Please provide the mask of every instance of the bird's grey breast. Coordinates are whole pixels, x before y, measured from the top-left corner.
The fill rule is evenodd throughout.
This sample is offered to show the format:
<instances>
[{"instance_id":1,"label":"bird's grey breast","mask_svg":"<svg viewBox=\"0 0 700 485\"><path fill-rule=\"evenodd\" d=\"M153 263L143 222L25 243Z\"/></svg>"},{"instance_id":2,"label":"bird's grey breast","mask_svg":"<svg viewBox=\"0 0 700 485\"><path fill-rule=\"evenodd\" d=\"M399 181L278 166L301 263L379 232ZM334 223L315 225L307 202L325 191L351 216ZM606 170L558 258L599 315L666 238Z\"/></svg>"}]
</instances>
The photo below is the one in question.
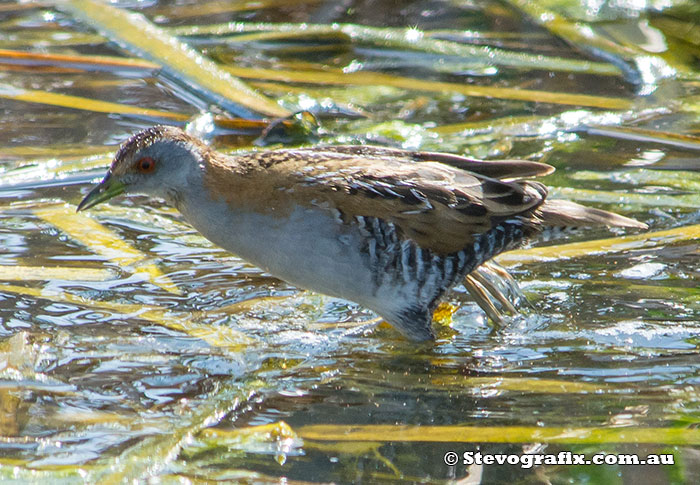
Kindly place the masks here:
<instances>
[{"instance_id":1,"label":"bird's grey breast","mask_svg":"<svg viewBox=\"0 0 700 485\"><path fill-rule=\"evenodd\" d=\"M203 197L190 197L179 208L188 222L211 241L272 274L297 286L361 302L372 282L367 260L362 251L364 238L354 225L343 224L331 210L312 207L296 206L278 215L274 211L264 212L232 207L224 201L216 201Z\"/></svg>"}]
</instances>

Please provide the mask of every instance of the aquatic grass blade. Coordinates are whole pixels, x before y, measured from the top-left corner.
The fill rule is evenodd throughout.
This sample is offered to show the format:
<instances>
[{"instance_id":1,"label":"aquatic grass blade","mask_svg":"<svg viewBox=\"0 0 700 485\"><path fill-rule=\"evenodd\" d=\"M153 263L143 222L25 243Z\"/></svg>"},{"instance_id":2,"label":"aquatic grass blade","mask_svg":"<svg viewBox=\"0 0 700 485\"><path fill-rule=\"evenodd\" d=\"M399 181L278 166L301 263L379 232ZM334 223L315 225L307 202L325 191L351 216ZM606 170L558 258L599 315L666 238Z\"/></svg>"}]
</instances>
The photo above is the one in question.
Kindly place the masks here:
<instances>
[{"instance_id":1,"label":"aquatic grass blade","mask_svg":"<svg viewBox=\"0 0 700 485\"><path fill-rule=\"evenodd\" d=\"M159 69L161 65L139 59L108 56L64 54L60 54L32 52L4 49L0 49L0 63L7 64L14 64L34 66L62 66L68 68L72 68L92 70L131 71L155 71Z\"/></svg>"},{"instance_id":2,"label":"aquatic grass blade","mask_svg":"<svg viewBox=\"0 0 700 485\"><path fill-rule=\"evenodd\" d=\"M115 276L113 272L107 269L87 268L57 267L13 265L0 265L0 280L16 280L21 281L44 280L90 281L105 281L111 279Z\"/></svg>"},{"instance_id":3,"label":"aquatic grass blade","mask_svg":"<svg viewBox=\"0 0 700 485\"><path fill-rule=\"evenodd\" d=\"M35 209L34 214L58 228L96 253L102 255L119 266L130 268L137 274L143 274L152 283L171 293L181 294L181 290L151 262L149 257L131 246L111 231L91 218L75 212L75 207L67 205L51 206Z\"/></svg>"},{"instance_id":4,"label":"aquatic grass blade","mask_svg":"<svg viewBox=\"0 0 700 485\"><path fill-rule=\"evenodd\" d=\"M590 25L571 21L564 16L548 9L539 2L524 0L508 0L509 3L529 15L532 20L546 28L553 34L558 36L572 45L593 56L607 61L613 64L621 70L629 82L636 84L656 85L660 79L673 77L676 73L675 69L667 64L662 57L653 55L630 46L624 46L612 40L597 33Z\"/></svg>"},{"instance_id":5,"label":"aquatic grass blade","mask_svg":"<svg viewBox=\"0 0 700 485\"><path fill-rule=\"evenodd\" d=\"M119 114L175 121L186 121L190 116L180 113L139 107L76 96L37 90L24 89L0 83L0 98L12 99L12 100L28 102L95 112Z\"/></svg>"},{"instance_id":6,"label":"aquatic grass blade","mask_svg":"<svg viewBox=\"0 0 700 485\"><path fill-rule=\"evenodd\" d=\"M424 442L463 443L553 443L576 444L633 443L648 443L674 445L700 445L700 430L693 428L650 428L628 427L612 428L593 427L589 428L561 427L495 426L491 427L465 426L419 426L397 425L345 425L318 424L302 426L294 430L304 440L335 441Z\"/></svg>"},{"instance_id":7,"label":"aquatic grass blade","mask_svg":"<svg viewBox=\"0 0 700 485\"><path fill-rule=\"evenodd\" d=\"M202 316L198 311L188 315L153 306L93 300L67 291L44 290L37 288L13 285L0 283L0 293L5 292L62 303L68 303L102 311L107 310L131 317L146 320L163 327L178 331L190 336L204 341L214 348L224 349L228 352L238 352L253 344L255 340L228 326L216 326L199 323L195 319Z\"/></svg>"},{"instance_id":8,"label":"aquatic grass blade","mask_svg":"<svg viewBox=\"0 0 700 485\"><path fill-rule=\"evenodd\" d=\"M59 0L57 6L89 24L108 39L118 42L127 50L135 53L139 56L162 66L162 74L177 81L211 102L236 115L244 117L256 117L258 113L264 116L283 117L291 114L275 102L256 92L228 73L221 70L217 65L148 20L141 14L131 13L103 2L92 0Z\"/></svg>"},{"instance_id":9,"label":"aquatic grass blade","mask_svg":"<svg viewBox=\"0 0 700 485\"><path fill-rule=\"evenodd\" d=\"M235 34L237 35L217 40L236 42L265 39L265 37L252 38L247 36L235 37L245 33L271 33L267 38L282 39L316 39L320 36L342 35L356 44L366 43L374 46L403 51L416 51L466 59L470 62L528 70L537 69L599 75L620 75L620 69L607 63L531 54L526 52L509 51L502 48L466 45L456 42L432 38L430 32L424 32L416 28L401 28L379 27L345 23L335 23L330 25L318 24L232 22L225 24L174 27L168 31L174 35L183 36L194 36Z\"/></svg>"},{"instance_id":10,"label":"aquatic grass blade","mask_svg":"<svg viewBox=\"0 0 700 485\"><path fill-rule=\"evenodd\" d=\"M700 225L691 225L663 231L648 232L620 237L573 243L509 251L500 255L496 258L497 262L504 265L525 264L563 259L582 257L628 251L634 249L649 248L668 245L679 242L700 238Z\"/></svg>"},{"instance_id":11,"label":"aquatic grass blade","mask_svg":"<svg viewBox=\"0 0 700 485\"><path fill-rule=\"evenodd\" d=\"M633 101L626 99L591 95L486 86L481 86L424 80L380 73L362 71L345 73L340 70L312 71L249 68L226 66L223 68L241 78L307 84L358 86L385 85L410 90L444 93L453 92L468 96L515 100L531 102L570 105L616 110L625 110L633 107Z\"/></svg>"}]
</instances>

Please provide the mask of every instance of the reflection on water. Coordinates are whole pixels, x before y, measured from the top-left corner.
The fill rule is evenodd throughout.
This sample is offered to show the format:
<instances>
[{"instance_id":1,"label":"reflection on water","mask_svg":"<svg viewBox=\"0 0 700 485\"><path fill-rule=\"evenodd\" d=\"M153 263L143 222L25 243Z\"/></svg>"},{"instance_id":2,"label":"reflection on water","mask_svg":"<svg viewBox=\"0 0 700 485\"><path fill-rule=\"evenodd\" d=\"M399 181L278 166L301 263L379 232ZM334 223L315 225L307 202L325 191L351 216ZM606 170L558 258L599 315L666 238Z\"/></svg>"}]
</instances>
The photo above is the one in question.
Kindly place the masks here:
<instances>
[{"instance_id":1,"label":"reflection on water","mask_svg":"<svg viewBox=\"0 0 700 485\"><path fill-rule=\"evenodd\" d=\"M533 304L496 333L460 287L448 299L457 309L449 322L436 323L436 345L415 346L358 305L293 288L210 244L183 222L175 211L143 197L115 200L88 215L136 252L138 265L112 256L119 248L96 232L70 230L54 221L79 221L71 210L91 186L88 182L120 140L155 121L2 98L0 130L0 476L4 480L66 483L132 479L276 482L284 477L291 482L429 482L481 477L481 483L694 483L700 475L698 332L700 328L698 245L694 236L640 243L625 250L538 262L519 262L510 268ZM657 231L698 225L698 174L690 146L569 132L571 125L533 132L532 127L572 107L389 88L294 86L284 102L313 101L370 113L370 118L323 120L330 141L405 144L488 156L542 157L560 169L546 181L571 197L637 216ZM162 26L236 21L345 22L439 30L446 40L471 31L474 44L574 58L581 55L500 2L307 2L298 5L282 2L255 11L223 2L156 2L142 11ZM320 46L309 40L251 39L246 47L209 36L192 42L216 58L252 66L369 66L393 74L450 82L635 98L636 89L620 77L493 68L465 71L427 55L372 46L353 47L341 38ZM197 115L185 96L145 72L40 69L0 63L1 84ZM7 3L0 7L0 21L9 34L0 38L0 49L39 49L26 39L41 37L51 53L124 55L64 14ZM537 467L445 465L447 451L494 453L673 453L678 464L672 467L546 465ZM693 114L655 114L643 128L697 135ZM629 23L631 17L654 15L609 1L601 11L607 22ZM602 230L563 235L549 242L554 245L616 236ZM679 102L693 93L693 84L674 84ZM258 84L270 96L282 96L284 84ZM488 123L514 117L506 136ZM87 178L64 184L52 182L65 175ZM311 433L316 425L331 425L325 436ZM594 22L600 14L585 8L585 20ZM431 129L468 122L469 128ZM583 15L569 5L569 15Z\"/></svg>"}]
</instances>

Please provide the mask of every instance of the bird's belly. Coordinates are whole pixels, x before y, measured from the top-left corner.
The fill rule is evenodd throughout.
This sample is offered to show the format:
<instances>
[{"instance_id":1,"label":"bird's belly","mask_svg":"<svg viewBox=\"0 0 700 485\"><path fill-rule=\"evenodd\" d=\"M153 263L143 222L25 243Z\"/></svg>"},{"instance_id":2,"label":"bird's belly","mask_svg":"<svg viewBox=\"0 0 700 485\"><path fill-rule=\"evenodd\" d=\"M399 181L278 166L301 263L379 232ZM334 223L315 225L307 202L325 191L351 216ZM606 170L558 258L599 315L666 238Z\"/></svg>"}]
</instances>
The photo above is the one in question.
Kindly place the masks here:
<instances>
[{"instance_id":1,"label":"bird's belly","mask_svg":"<svg viewBox=\"0 0 700 485\"><path fill-rule=\"evenodd\" d=\"M191 207L182 207L182 212L186 219L209 240L279 278L296 286L347 299L369 306L373 296L373 281L368 262L361 250L362 240L358 230L340 223L324 210L312 209L299 207L284 216L241 211L235 212L223 207L219 210L197 210ZM217 215L202 217L203 213Z\"/></svg>"}]
</instances>

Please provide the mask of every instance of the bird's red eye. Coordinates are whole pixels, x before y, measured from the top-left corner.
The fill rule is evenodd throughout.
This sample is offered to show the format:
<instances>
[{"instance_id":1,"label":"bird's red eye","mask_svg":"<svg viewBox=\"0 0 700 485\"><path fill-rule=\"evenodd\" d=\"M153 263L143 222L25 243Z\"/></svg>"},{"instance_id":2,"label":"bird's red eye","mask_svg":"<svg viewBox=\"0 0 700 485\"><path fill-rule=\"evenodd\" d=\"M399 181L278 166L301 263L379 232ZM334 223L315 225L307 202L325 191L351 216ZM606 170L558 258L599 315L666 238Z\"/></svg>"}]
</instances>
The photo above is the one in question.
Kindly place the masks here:
<instances>
[{"instance_id":1,"label":"bird's red eye","mask_svg":"<svg viewBox=\"0 0 700 485\"><path fill-rule=\"evenodd\" d=\"M138 160L137 165L138 170L142 173L150 173L155 169L156 163L154 159L150 157L145 157Z\"/></svg>"}]
</instances>

